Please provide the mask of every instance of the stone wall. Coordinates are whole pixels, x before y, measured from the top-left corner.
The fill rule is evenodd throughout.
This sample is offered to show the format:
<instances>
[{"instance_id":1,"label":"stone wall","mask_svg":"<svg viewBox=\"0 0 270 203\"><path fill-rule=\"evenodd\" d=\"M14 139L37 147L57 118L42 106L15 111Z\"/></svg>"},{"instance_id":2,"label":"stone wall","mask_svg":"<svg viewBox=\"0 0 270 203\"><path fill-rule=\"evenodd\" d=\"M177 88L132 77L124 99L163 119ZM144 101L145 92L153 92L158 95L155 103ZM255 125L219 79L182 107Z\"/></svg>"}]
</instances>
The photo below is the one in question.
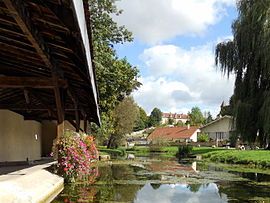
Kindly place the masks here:
<instances>
[{"instance_id":1,"label":"stone wall","mask_svg":"<svg viewBox=\"0 0 270 203\"><path fill-rule=\"evenodd\" d=\"M42 130L41 123L34 121L25 121L23 116L8 110L0 110L0 162L15 161L37 160L41 158L41 138Z\"/></svg>"}]
</instances>

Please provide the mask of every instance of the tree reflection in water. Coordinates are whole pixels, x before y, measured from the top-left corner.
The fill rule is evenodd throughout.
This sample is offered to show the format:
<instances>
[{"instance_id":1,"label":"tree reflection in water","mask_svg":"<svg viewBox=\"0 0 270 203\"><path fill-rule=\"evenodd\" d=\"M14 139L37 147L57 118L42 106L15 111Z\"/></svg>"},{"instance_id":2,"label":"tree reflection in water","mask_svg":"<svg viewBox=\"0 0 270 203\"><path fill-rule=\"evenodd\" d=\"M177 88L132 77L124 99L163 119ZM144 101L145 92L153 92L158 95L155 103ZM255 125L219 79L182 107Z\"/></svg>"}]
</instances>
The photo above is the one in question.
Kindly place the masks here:
<instances>
[{"instance_id":1,"label":"tree reflection in water","mask_svg":"<svg viewBox=\"0 0 270 203\"><path fill-rule=\"evenodd\" d=\"M207 178L216 178L220 176L229 175L229 172L225 173L221 171L216 171L213 173L208 169L206 173L202 171L202 173L194 168L194 164L181 164L176 161L168 160L152 161L144 165L133 162L125 162L108 164L97 167L93 171L85 181L65 186L64 190L53 202L64 202L68 203L77 202L125 202L146 203L183 202L221 203L230 202L246 202L252 199L269 200L270 185L255 185L253 181L235 179L221 179L220 181L202 184ZM197 184L188 184L184 183L197 178ZM162 177L169 178L164 181ZM194 175L190 178L187 174ZM199 174L209 174L205 176ZM168 183L168 180L173 181ZM168 184L173 182L175 184ZM213 176L208 175L213 174Z\"/></svg>"}]
</instances>

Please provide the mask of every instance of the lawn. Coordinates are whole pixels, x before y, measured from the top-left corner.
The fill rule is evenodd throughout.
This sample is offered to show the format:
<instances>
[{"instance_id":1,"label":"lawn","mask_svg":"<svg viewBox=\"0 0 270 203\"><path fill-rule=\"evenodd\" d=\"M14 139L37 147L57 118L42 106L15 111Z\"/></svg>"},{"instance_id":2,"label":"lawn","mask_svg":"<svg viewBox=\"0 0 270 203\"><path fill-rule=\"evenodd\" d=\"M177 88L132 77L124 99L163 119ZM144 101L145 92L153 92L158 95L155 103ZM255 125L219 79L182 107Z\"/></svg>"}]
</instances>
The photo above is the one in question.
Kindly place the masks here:
<instances>
[{"instance_id":1,"label":"lawn","mask_svg":"<svg viewBox=\"0 0 270 203\"><path fill-rule=\"evenodd\" d=\"M215 162L227 163L232 164L239 164L252 166L264 168L270 168L270 150L249 150L243 151L232 149L219 148L205 147L193 147L192 152L190 152L194 155L202 155L205 160L209 160ZM146 146L134 146L136 147L126 149L124 148L112 149L108 149L105 147L98 147L99 151L103 153L106 153L118 156L122 156L126 153L133 153L137 156L148 156L149 154L154 153L160 156L175 157L178 150L178 146L154 146L150 147Z\"/></svg>"},{"instance_id":2,"label":"lawn","mask_svg":"<svg viewBox=\"0 0 270 203\"><path fill-rule=\"evenodd\" d=\"M219 151L209 152L203 155L203 158L206 158L212 161L226 163L237 164L241 164L259 167L266 168L270 168L270 151L266 150L248 150L244 151L234 150L217 150Z\"/></svg>"},{"instance_id":3,"label":"lawn","mask_svg":"<svg viewBox=\"0 0 270 203\"><path fill-rule=\"evenodd\" d=\"M223 151L227 149L223 148L219 148L221 147L216 148L208 147L193 147L192 152L192 154L196 155L203 154L211 152L219 151L223 150Z\"/></svg>"}]
</instances>

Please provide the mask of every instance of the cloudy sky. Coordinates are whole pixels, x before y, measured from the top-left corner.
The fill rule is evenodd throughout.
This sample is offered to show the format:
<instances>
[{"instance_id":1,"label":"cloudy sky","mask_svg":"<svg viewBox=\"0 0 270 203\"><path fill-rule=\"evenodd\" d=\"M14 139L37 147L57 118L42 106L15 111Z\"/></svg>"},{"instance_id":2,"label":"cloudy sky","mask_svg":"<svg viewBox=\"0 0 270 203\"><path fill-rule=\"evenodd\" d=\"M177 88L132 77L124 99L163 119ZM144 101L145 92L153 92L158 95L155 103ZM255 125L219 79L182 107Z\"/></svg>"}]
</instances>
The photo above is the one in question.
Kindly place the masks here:
<instances>
[{"instance_id":1,"label":"cloudy sky","mask_svg":"<svg viewBox=\"0 0 270 203\"><path fill-rule=\"evenodd\" d=\"M223 100L228 101L233 91L234 78L232 76L229 80L218 71L214 65L214 52L215 46L218 42L232 38L231 28L231 24L237 15L235 0L130 0L122 0L117 2L118 8L123 9L123 14L114 19L121 25L125 25L134 35L134 42L117 46L117 51L120 57L127 57L129 61L140 69L140 81L144 84L141 88L133 94L134 100L149 113L154 107L158 107L164 112L169 112L186 113L194 106L198 106L204 111L210 111L215 116L219 111L219 107Z\"/></svg>"}]
</instances>

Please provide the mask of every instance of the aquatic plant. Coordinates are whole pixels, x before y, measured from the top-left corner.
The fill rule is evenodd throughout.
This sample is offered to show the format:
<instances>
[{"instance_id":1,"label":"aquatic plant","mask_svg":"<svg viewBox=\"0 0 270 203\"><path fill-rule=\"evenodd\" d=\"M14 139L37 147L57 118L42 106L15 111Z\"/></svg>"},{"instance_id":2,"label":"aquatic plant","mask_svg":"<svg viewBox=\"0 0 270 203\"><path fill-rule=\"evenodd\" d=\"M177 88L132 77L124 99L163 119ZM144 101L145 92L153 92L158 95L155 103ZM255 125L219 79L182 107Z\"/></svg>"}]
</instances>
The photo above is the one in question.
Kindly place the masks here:
<instances>
[{"instance_id":1,"label":"aquatic plant","mask_svg":"<svg viewBox=\"0 0 270 203\"><path fill-rule=\"evenodd\" d=\"M58 159L57 168L57 173L65 178L65 182L71 182L78 178L80 179L94 172L93 166L93 161L98 160L98 151L95 145L93 137L82 133L77 133L73 131L66 131L64 134L57 142L54 146L54 153L57 153L57 161Z\"/></svg>"},{"instance_id":2,"label":"aquatic plant","mask_svg":"<svg viewBox=\"0 0 270 203\"><path fill-rule=\"evenodd\" d=\"M177 157L184 157L190 155L192 152L193 146L187 145L182 145L180 146L179 146L178 150Z\"/></svg>"}]
</instances>

